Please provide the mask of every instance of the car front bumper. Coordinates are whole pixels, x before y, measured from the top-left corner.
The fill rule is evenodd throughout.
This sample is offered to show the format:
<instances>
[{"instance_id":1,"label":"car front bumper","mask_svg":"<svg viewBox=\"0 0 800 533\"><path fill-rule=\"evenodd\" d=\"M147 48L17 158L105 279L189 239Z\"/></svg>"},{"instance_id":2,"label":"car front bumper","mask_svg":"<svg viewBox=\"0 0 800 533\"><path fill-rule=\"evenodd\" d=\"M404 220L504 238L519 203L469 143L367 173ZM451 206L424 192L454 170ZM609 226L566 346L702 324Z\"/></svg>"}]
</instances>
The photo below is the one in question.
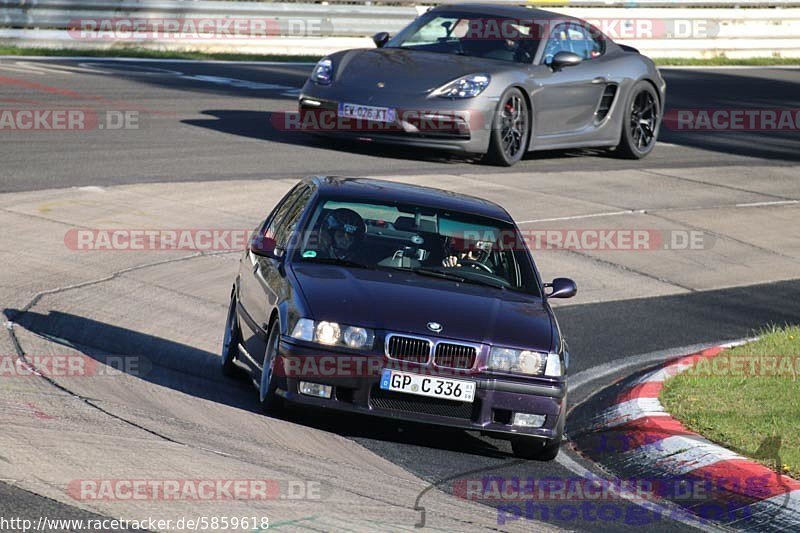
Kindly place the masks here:
<instances>
[{"instance_id":1,"label":"car front bumper","mask_svg":"<svg viewBox=\"0 0 800 533\"><path fill-rule=\"evenodd\" d=\"M315 134L327 135L358 140L442 149L459 152L482 154L488 151L497 99L482 96L459 100L454 100L396 93L361 95L342 94L333 87L323 87L307 82L298 101L300 117L303 131ZM374 122L364 120L344 119L338 115L339 103L345 103L393 109L396 113L396 119L390 123Z\"/></svg>"},{"instance_id":2,"label":"car front bumper","mask_svg":"<svg viewBox=\"0 0 800 533\"><path fill-rule=\"evenodd\" d=\"M286 336L281 338L276 374L285 376L285 386L278 391L288 403L378 416L391 419L427 423L443 426L509 435L526 435L548 439L560 439L559 420L564 414L566 402L566 384L532 379L521 381L503 379L480 372L450 374L438 373L439 376L476 382L475 400L471 403L440 399L379 389L380 373L385 368L395 368L414 373L413 366L405 362L400 369L396 362L378 354L346 354L298 345ZM333 386L331 398L312 397L299 392L299 381L304 381ZM514 413L526 413L546 415L544 425L539 428L512 425ZM328 364L339 358L347 359L347 365ZM426 369L420 365L416 372L425 373Z\"/></svg>"}]
</instances>

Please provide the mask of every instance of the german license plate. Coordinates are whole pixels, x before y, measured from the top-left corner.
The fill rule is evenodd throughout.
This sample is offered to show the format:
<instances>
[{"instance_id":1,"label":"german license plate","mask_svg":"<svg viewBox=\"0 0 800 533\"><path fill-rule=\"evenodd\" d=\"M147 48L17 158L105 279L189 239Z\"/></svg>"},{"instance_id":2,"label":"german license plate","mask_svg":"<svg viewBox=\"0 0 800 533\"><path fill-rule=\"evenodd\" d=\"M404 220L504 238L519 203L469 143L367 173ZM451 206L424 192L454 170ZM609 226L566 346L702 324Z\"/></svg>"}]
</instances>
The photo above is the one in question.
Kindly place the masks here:
<instances>
[{"instance_id":1,"label":"german license plate","mask_svg":"<svg viewBox=\"0 0 800 533\"><path fill-rule=\"evenodd\" d=\"M392 370L384 369L381 376L380 389L438 398L472 403L474 399L476 385L474 381L459 380L433 376L429 376Z\"/></svg>"},{"instance_id":2,"label":"german license plate","mask_svg":"<svg viewBox=\"0 0 800 533\"><path fill-rule=\"evenodd\" d=\"M368 106L346 103L338 103L338 112L339 116L343 117L360 119L378 122L390 123L395 121L395 110L390 108Z\"/></svg>"}]
</instances>

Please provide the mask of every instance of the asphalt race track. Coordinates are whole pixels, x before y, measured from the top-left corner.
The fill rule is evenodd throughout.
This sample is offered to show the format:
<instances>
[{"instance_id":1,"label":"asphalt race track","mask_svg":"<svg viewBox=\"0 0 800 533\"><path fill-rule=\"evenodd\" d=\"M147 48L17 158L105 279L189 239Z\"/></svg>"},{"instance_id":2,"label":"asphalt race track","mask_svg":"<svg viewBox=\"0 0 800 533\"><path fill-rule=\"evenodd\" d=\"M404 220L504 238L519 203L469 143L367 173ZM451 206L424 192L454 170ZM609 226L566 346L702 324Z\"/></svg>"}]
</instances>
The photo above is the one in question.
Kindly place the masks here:
<instances>
[{"instance_id":1,"label":"asphalt race track","mask_svg":"<svg viewBox=\"0 0 800 533\"><path fill-rule=\"evenodd\" d=\"M617 160L603 155L567 152L531 154L521 164L507 171L471 165L448 154L368 146L346 147L317 142L294 132L279 131L269 126L276 113L296 110L296 96L311 66L268 66L174 62L102 62L98 61L5 59L0 62L0 85L8 107L70 103L75 109L89 104L102 110L137 110L139 129L114 131L96 129L75 135L50 135L46 132L20 131L4 138L4 159L0 174L0 192L86 185L286 177L311 172L297 165L311 157L320 162L313 172L346 175L515 172L573 170L619 170L643 168L641 163ZM797 103L798 70L786 69L728 70L676 70L664 70L669 92L667 109L792 109ZM653 169L763 164L788 165L798 162L797 132L723 132L712 135L664 129L660 137L662 145L643 165Z\"/></svg>"},{"instance_id":2,"label":"asphalt race track","mask_svg":"<svg viewBox=\"0 0 800 533\"><path fill-rule=\"evenodd\" d=\"M565 445L556 461L546 463L514 460L508 443L470 433L316 413L294 413L283 421L260 415L254 391L245 382L221 378L216 369L230 285L239 255L229 250L205 252L84 252L70 249L64 234L76 228L252 228L299 176L310 174L366 175L435 186L490 198L506 206L521 226L562 230L648 228L664 232L700 232L705 240L698 250L604 251L534 251L544 278L567 275L579 282L577 299L559 303L556 312L570 345L573 407L614 381L697 346L744 338L765 325L800 322L800 134L797 130L696 132L663 129L654 154L642 161L623 161L601 151L536 152L511 169L499 169L447 154L318 140L274 128L279 112L290 111L310 66L149 61L1 58L0 63L0 109L93 109L105 127L74 131L0 131L0 219L5 229L0 246L0 294L10 330L0 338L1 356L79 352L101 362L115 355L144 354L149 368L112 377L4 379L0 393L0 516L76 518L268 514L272 528L316 530L414 530L424 508L427 527L446 529L633 531L645 526L654 531L690 530L697 524L671 519L668 506L658 520L516 517L499 501L480 504L458 495L457 480L495 476L571 478L604 471ZM272 502L81 501L68 491L70 481L81 479L240 479L319 480L324 497ZM800 69L667 69L668 111L684 109L800 109ZM119 117L130 111L127 127L114 128L101 117ZM625 517L633 517L637 503L620 501ZM584 430L567 421L567 435Z\"/></svg>"}]
</instances>

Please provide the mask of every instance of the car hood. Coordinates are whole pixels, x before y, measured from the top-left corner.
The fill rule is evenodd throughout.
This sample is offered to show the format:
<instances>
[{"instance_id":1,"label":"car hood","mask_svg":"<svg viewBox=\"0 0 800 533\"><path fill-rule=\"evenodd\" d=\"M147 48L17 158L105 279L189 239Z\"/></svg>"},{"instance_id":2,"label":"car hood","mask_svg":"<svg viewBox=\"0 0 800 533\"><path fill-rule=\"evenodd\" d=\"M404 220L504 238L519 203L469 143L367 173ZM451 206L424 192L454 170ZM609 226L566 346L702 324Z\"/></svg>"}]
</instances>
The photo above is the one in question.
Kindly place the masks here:
<instances>
[{"instance_id":1,"label":"car hood","mask_svg":"<svg viewBox=\"0 0 800 533\"><path fill-rule=\"evenodd\" d=\"M355 91L374 90L380 82L384 84L382 90L386 92L417 93L424 94L462 76L475 73L492 73L507 67L493 64L495 62L486 59L455 55L390 48L377 49L351 50L334 59L336 66L335 84L342 89L352 87Z\"/></svg>"},{"instance_id":2,"label":"car hood","mask_svg":"<svg viewBox=\"0 0 800 533\"><path fill-rule=\"evenodd\" d=\"M407 273L353 269L324 265L297 265L292 268L315 320L329 320L381 330L419 334L469 341L548 351L552 341L551 315L540 297L509 291L502 291L481 285L454 282ZM426 328L430 321L439 322L444 328L437 336Z\"/></svg>"}]
</instances>

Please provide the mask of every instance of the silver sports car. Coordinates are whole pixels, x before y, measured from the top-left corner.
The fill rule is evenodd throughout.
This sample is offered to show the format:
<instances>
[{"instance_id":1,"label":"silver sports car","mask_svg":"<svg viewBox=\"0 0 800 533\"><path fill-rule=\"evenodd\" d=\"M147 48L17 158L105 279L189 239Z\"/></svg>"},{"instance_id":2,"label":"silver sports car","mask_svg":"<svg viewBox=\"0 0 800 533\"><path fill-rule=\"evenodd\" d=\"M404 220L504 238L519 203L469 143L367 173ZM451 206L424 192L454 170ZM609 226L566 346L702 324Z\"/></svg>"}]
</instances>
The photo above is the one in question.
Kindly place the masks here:
<instances>
[{"instance_id":1,"label":"silver sports car","mask_svg":"<svg viewBox=\"0 0 800 533\"><path fill-rule=\"evenodd\" d=\"M519 6L451 4L429 10L393 37L383 31L373 37L377 48L340 51L318 61L299 98L301 127L304 131L486 155L485 160L510 167L528 151L584 147L610 147L620 156L639 159L650 153L655 145L664 106L666 85L653 61L629 46L618 45L587 22L556 13Z\"/></svg>"}]
</instances>

